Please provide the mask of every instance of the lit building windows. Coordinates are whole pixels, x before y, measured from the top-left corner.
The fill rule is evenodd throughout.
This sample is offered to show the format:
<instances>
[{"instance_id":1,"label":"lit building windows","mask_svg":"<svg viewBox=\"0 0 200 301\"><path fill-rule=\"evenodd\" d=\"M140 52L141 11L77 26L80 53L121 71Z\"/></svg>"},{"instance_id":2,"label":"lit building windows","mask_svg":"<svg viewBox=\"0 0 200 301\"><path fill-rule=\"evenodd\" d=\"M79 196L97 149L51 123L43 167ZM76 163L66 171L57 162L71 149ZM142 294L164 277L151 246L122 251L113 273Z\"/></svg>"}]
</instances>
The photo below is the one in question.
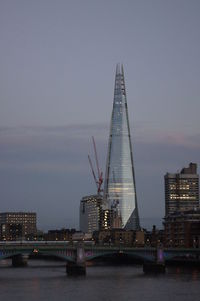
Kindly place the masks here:
<instances>
[{"instance_id":1,"label":"lit building windows","mask_svg":"<svg viewBox=\"0 0 200 301\"><path fill-rule=\"evenodd\" d=\"M173 213L179 211L191 210L199 207L199 177L197 173L197 165L191 162L188 168L183 168L181 172L176 174L167 173L165 176L165 216Z\"/></svg>"}]
</instances>

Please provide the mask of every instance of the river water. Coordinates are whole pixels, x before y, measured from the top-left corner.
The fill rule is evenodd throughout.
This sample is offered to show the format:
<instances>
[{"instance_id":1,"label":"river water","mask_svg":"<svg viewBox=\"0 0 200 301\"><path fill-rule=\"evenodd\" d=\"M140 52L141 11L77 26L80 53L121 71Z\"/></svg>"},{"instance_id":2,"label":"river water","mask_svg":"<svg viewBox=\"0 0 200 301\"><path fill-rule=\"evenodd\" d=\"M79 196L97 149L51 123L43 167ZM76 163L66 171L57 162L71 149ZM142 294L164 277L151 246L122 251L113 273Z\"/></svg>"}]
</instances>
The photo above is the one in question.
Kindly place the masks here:
<instances>
[{"instance_id":1,"label":"river water","mask_svg":"<svg viewBox=\"0 0 200 301\"><path fill-rule=\"evenodd\" d=\"M166 274L160 275L143 275L142 266L137 265L125 266L95 266L87 267L87 275L79 277L71 278L66 275L65 266L62 262L50 262L39 260L29 260L29 266L25 268L12 268L10 261L2 261L0 264L0 301L34 301L65 301L95 301L99 300L106 301L120 300L125 301L166 301L200 301L200 268L187 268L173 267L167 268Z\"/></svg>"}]
</instances>

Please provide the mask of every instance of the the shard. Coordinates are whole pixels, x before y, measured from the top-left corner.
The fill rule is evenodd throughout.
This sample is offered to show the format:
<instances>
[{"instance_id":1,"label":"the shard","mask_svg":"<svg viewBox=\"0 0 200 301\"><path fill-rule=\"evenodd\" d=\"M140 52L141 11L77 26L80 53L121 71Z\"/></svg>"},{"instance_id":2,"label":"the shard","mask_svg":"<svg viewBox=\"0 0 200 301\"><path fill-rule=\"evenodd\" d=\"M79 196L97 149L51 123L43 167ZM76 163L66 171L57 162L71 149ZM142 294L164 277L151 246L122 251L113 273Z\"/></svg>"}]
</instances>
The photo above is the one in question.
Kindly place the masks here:
<instances>
[{"instance_id":1,"label":"the shard","mask_svg":"<svg viewBox=\"0 0 200 301\"><path fill-rule=\"evenodd\" d=\"M134 169L133 160L131 138L130 133L127 103L125 85L123 66L118 63L116 70L113 106L110 129L106 169L105 179L104 196L108 207L112 213L112 220L113 218L112 227L115 228L121 228L134 230L138 230L140 227L137 203Z\"/></svg>"}]
</instances>

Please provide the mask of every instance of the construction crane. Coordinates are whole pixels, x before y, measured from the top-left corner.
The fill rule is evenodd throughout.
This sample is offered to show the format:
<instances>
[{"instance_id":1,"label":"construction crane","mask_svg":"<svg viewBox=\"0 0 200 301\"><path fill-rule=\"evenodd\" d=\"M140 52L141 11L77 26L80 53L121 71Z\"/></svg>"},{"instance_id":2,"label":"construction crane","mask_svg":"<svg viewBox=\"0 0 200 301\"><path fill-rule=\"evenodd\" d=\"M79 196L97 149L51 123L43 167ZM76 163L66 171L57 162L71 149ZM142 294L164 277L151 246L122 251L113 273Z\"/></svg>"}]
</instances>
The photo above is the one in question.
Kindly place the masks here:
<instances>
[{"instance_id":1,"label":"construction crane","mask_svg":"<svg viewBox=\"0 0 200 301\"><path fill-rule=\"evenodd\" d=\"M92 161L89 155L88 154L88 158L91 169L95 183L97 187L97 193L100 194L103 190L102 191L101 187L103 183L103 172L100 170L99 165L97 152L96 148L96 144L93 135L92 137L93 147L94 149L95 159L97 171L97 176L96 176L93 166Z\"/></svg>"}]
</instances>

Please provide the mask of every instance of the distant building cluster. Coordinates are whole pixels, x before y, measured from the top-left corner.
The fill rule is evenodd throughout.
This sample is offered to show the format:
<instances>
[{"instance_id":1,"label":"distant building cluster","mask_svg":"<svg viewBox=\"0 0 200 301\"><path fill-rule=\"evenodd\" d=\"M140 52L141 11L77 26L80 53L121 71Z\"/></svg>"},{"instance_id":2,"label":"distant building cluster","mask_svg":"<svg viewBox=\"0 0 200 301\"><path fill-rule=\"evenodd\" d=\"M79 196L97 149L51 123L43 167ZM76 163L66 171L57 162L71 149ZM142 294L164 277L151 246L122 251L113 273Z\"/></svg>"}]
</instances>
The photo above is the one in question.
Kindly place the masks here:
<instances>
[{"instance_id":1,"label":"distant building cluster","mask_svg":"<svg viewBox=\"0 0 200 301\"><path fill-rule=\"evenodd\" d=\"M182 169L180 173L168 173L164 176L165 182L165 205L164 230L158 230L154 225L151 231L143 229L127 229L122 227L121 220L115 210L111 207L110 209L106 207L103 195L100 194L87 196L82 198L80 204L80 231L73 229L50 230L46 233L37 230L37 224L36 213L32 212L8 212L0 213L0 240L6 241L29 240L56 241L68 241L70 242L89 241L94 244L113 245L137 246L135 247L151 246L155 247L159 244L163 244L166 247L178 247L195 248L200 247L200 218L199 195L199 176L197 173L197 164L191 162L188 167Z\"/></svg>"},{"instance_id":2,"label":"distant building cluster","mask_svg":"<svg viewBox=\"0 0 200 301\"><path fill-rule=\"evenodd\" d=\"M80 230L85 233L95 233L95 241L99 243L119 242L120 241L126 244L145 244L155 246L160 243L170 247L173 246L177 247L182 246L188 247L200 245L200 238L199 191L199 176L197 173L197 164L191 162L188 167L182 168L181 172L173 173L167 173L164 178L165 180L165 203L164 230L157 230L155 225L151 232L140 228L139 216L138 212L132 149L130 135L124 75L123 71L123 67L118 65L116 69L113 109L112 113L108 149L105 179L104 193L101 195L99 189L97 195L84 196L80 202ZM136 237L142 233L143 239Z\"/></svg>"},{"instance_id":3,"label":"distant building cluster","mask_svg":"<svg viewBox=\"0 0 200 301\"><path fill-rule=\"evenodd\" d=\"M197 164L191 162L188 167L182 169L180 173L168 173L164 176L165 184L165 205L164 230L158 230L154 225L151 232L144 229L135 229L129 230L122 227L121 221L113 208L109 210L104 209L104 198L100 194L83 197L80 203L80 228L82 232L92 234L93 239L96 243L103 244L118 244L122 243L130 246L157 246L158 244L162 244L167 247L200 247L200 219L199 196L199 176L197 173Z\"/></svg>"}]
</instances>

